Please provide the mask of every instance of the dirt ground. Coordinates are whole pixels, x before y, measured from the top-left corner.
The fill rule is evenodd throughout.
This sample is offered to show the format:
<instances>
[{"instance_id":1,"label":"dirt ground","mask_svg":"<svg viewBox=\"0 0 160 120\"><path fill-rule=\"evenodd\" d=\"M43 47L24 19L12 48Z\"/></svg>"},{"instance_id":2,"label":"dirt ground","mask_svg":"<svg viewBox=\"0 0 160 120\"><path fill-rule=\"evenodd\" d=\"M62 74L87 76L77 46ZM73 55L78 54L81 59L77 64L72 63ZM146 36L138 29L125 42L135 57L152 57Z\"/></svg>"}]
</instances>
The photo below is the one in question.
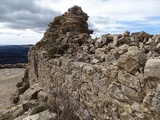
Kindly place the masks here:
<instances>
[{"instance_id":1,"label":"dirt ground","mask_svg":"<svg viewBox=\"0 0 160 120\"><path fill-rule=\"evenodd\" d=\"M4 69L0 69L0 111L4 109L5 108L9 107L11 104L10 100L11 94L15 92L16 90L16 86L17 82L21 81L21 79L24 73L25 69L21 68L9 68Z\"/></svg>"}]
</instances>

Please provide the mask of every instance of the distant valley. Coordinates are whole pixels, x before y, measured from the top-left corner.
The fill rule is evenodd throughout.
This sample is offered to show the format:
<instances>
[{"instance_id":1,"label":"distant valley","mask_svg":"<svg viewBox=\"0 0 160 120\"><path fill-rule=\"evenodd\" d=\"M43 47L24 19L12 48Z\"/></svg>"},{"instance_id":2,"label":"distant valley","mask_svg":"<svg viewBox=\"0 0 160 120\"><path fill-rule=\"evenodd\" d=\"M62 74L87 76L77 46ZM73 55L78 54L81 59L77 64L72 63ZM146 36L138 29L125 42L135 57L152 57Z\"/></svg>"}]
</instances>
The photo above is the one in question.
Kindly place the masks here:
<instances>
[{"instance_id":1,"label":"distant valley","mask_svg":"<svg viewBox=\"0 0 160 120\"><path fill-rule=\"evenodd\" d=\"M0 46L0 64L10 64L23 63L27 63L28 61L28 50L34 45L3 45L5 46Z\"/></svg>"}]
</instances>

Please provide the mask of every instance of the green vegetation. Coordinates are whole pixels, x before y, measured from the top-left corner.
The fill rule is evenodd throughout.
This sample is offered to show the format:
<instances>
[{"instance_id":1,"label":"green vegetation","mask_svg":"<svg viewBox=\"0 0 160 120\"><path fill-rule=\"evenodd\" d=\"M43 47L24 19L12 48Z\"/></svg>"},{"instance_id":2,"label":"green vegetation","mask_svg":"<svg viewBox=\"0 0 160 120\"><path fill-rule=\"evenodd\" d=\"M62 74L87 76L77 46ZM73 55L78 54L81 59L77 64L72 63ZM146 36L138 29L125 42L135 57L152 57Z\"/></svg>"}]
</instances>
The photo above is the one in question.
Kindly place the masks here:
<instances>
[{"instance_id":1,"label":"green vegetation","mask_svg":"<svg viewBox=\"0 0 160 120\"><path fill-rule=\"evenodd\" d=\"M32 110L31 115L33 115L39 113L48 109L47 105L41 105L36 107Z\"/></svg>"},{"instance_id":2,"label":"green vegetation","mask_svg":"<svg viewBox=\"0 0 160 120\"><path fill-rule=\"evenodd\" d=\"M8 114L2 115L2 120L13 120L14 116L13 118L13 114L12 116L9 112Z\"/></svg>"},{"instance_id":3,"label":"green vegetation","mask_svg":"<svg viewBox=\"0 0 160 120\"><path fill-rule=\"evenodd\" d=\"M47 50L50 58L55 58L56 57L56 53L57 54L63 55L69 47L69 44L65 43L53 43L45 41L41 41L39 42L35 45L39 48L42 48L46 50L46 52Z\"/></svg>"},{"instance_id":4,"label":"green vegetation","mask_svg":"<svg viewBox=\"0 0 160 120\"><path fill-rule=\"evenodd\" d=\"M26 112L23 110L19 112L16 116L17 117L21 116Z\"/></svg>"},{"instance_id":5,"label":"green vegetation","mask_svg":"<svg viewBox=\"0 0 160 120\"><path fill-rule=\"evenodd\" d=\"M50 58L54 58L55 56L55 54L59 54L63 55L65 52L69 47L69 45L67 44L53 43L52 44L48 44L46 45L46 49L48 52Z\"/></svg>"}]
</instances>

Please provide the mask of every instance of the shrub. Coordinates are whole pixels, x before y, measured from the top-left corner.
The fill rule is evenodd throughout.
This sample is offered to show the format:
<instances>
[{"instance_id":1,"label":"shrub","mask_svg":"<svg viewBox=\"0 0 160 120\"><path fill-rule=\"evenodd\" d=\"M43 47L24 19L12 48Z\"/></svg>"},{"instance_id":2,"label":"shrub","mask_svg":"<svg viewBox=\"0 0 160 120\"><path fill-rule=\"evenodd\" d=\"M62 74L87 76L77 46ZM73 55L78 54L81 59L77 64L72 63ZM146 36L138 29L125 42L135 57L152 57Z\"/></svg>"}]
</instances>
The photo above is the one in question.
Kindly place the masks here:
<instances>
[{"instance_id":1,"label":"shrub","mask_svg":"<svg viewBox=\"0 0 160 120\"><path fill-rule=\"evenodd\" d=\"M23 110L19 112L16 116L17 117L21 116L26 112Z\"/></svg>"},{"instance_id":2,"label":"shrub","mask_svg":"<svg viewBox=\"0 0 160 120\"><path fill-rule=\"evenodd\" d=\"M2 115L2 120L13 120L14 116L13 118L13 114L12 116L9 112L8 114Z\"/></svg>"},{"instance_id":3,"label":"shrub","mask_svg":"<svg viewBox=\"0 0 160 120\"><path fill-rule=\"evenodd\" d=\"M68 44L53 43L52 44L48 44L46 47L46 49L48 52L50 58L54 58L55 56L55 54L59 54L63 55L65 53L69 46Z\"/></svg>"},{"instance_id":4,"label":"shrub","mask_svg":"<svg viewBox=\"0 0 160 120\"><path fill-rule=\"evenodd\" d=\"M50 107L49 105L51 111L54 113L56 113L56 120L80 120L78 116L75 115L74 111L76 110L77 106L74 105L71 101L69 96L70 96L68 92L66 91L65 93L64 91L62 92L58 87L57 90L53 91L53 95L50 99L49 103Z\"/></svg>"},{"instance_id":5,"label":"shrub","mask_svg":"<svg viewBox=\"0 0 160 120\"><path fill-rule=\"evenodd\" d=\"M48 106L42 105L36 107L32 110L31 115L33 115L39 113L48 109Z\"/></svg>"}]
</instances>

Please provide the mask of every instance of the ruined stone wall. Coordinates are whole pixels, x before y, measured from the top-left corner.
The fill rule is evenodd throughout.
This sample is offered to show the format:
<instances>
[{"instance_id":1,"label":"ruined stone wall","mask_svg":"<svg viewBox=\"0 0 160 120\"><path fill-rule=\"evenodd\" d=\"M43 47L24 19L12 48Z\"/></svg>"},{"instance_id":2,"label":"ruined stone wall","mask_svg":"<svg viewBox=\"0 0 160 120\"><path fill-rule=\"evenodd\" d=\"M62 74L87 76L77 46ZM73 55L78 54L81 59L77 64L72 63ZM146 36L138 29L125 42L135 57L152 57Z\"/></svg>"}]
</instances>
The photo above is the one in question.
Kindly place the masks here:
<instances>
[{"instance_id":1,"label":"ruined stone wall","mask_svg":"<svg viewBox=\"0 0 160 120\"><path fill-rule=\"evenodd\" d=\"M29 51L29 59L28 78L30 87L25 91L19 95L19 103L23 103L27 101L35 100L40 103L46 102L54 112L55 107L63 111L67 109L77 115L80 119L89 120L160 120L160 56L160 35L150 35L144 31L130 34L129 30L122 34L106 34L96 39L92 39L89 35L90 31L84 26L85 30L81 27L76 28L72 23L75 16L78 21L77 24L82 20L87 27L87 16L78 6L74 6L69 12L55 19L53 27L49 26L49 28L45 34L43 39L34 47ZM54 57L49 57L49 53L46 48L49 44L58 42L59 43L66 43L70 47L61 54L54 53ZM64 20L71 20L72 22L69 22L69 30L67 25L62 22ZM72 31L72 27L76 29L76 33ZM52 29L50 28L55 28L52 33L52 36L50 33ZM60 28L67 30L63 33ZM57 22L59 26L55 25ZM31 108L34 103L32 103ZM63 17L68 16L70 17Z\"/></svg>"},{"instance_id":2,"label":"ruined stone wall","mask_svg":"<svg viewBox=\"0 0 160 120\"><path fill-rule=\"evenodd\" d=\"M48 99L48 103L52 102L56 102L59 106L65 106L64 98L68 98L71 106L72 106L76 115L83 119L104 119L125 120L132 119L136 120L143 119L151 119L158 120L160 115L159 98L160 85L159 82L159 72L160 58L151 58L147 60L147 56L136 47L130 47L131 51L130 50L124 54L120 56L118 60L111 63L107 62L102 62L95 64L88 63L84 62L78 62L64 57L50 60L48 60L43 56L45 55L43 51L35 51L31 52L30 60L36 60L31 62L30 67L30 76L29 80L31 85L38 83L40 87L44 87L44 91L47 93ZM55 94L57 93L61 93L61 95L56 96L59 100L59 102L55 101ZM37 62L38 66L34 64Z\"/></svg>"}]
</instances>

